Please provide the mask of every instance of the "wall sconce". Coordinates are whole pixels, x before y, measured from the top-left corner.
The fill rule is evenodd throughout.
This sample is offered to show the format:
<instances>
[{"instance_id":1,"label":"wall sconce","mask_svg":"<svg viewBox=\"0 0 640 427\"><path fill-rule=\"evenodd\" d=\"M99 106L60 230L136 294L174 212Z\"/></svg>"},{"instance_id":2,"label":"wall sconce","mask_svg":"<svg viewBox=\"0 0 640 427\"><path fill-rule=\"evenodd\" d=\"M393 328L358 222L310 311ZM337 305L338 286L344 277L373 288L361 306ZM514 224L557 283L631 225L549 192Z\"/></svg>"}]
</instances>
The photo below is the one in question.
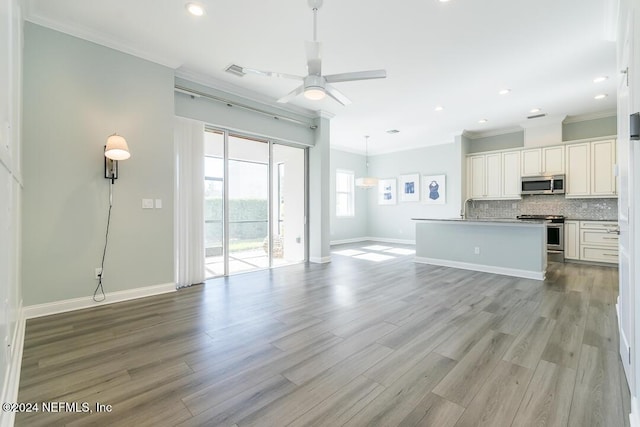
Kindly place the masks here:
<instances>
[{"instance_id":1,"label":"wall sconce","mask_svg":"<svg viewBox=\"0 0 640 427\"><path fill-rule=\"evenodd\" d=\"M104 150L104 155L105 157L104 162L105 178L110 179L113 184L118 177L118 161L130 158L130 154L127 143L124 137L123 137L115 133L108 137Z\"/></svg>"}]
</instances>

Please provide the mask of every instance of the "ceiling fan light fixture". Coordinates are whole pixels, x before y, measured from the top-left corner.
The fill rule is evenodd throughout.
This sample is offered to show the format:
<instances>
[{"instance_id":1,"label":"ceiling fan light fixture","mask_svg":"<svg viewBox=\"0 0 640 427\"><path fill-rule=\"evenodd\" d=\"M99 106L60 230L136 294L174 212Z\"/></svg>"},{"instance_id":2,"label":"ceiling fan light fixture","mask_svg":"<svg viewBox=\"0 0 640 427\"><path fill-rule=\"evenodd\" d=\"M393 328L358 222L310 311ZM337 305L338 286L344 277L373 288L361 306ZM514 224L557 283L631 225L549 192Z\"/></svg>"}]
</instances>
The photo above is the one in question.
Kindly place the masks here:
<instances>
[{"instance_id":1,"label":"ceiling fan light fixture","mask_svg":"<svg viewBox=\"0 0 640 427\"><path fill-rule=\"evenodd\" d=\"M304 95L307 99L314 100L322 100L326 95L324 88L320 87L312 87L314 86L305 88Z\"/></svg>"}]
</instances>

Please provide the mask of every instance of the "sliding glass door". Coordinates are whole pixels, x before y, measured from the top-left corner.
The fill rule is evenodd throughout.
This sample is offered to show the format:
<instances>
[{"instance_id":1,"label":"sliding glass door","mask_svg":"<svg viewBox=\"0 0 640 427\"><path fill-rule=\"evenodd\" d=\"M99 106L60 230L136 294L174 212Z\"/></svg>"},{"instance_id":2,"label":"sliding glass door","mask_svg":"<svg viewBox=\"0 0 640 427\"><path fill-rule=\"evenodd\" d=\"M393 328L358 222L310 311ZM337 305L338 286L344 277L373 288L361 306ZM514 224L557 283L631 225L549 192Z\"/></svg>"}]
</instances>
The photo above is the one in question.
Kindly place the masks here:
<instances>
[{"instance_id":1,"label":"sliding glass door","mask_svg":"<svg viewBox=\"0 0 640 427\"><path fill-rule=\"evenodd\" d=\"M204 203L205 235L205 277L221 276L225 274L224 216L224 135L221 131L206 131L205 136L205 199Z\"/></svg>"},{"instance_id":2,"label":"sliding glass door","mask_svg":"<svg viewBox=\"0 0 640 427\"><path fill-rule=\"evenodd\" d=\"M269 145L267 141L254 140L230 134L228 148L228 168L229 172L228 211L229 237L228 241L229 265L228 274L270 267L269 232Z\"/></svg>"},{"instance_id":3,"label":"sliding glass door","mask_svg":"<svg viewBox=\"0 0 640 427\"><path fill-rule=\"evenodd\" d=\"M206 274L207 278L302 262L306 261L306 149L284 145L261 139L236 134L221 130L207 129L205 140L205 214Z\"/></svg>"}]
</instances>

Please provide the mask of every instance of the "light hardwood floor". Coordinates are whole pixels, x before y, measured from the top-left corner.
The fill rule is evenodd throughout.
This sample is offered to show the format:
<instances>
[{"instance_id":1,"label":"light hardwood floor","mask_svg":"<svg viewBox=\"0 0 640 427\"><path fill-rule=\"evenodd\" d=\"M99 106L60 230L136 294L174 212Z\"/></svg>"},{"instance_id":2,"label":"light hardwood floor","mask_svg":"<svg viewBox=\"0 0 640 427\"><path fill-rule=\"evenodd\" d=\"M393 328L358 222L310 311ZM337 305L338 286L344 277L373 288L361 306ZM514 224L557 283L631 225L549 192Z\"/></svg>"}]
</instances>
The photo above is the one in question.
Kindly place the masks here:
<instances>
[{"instance_id":1,"label":"light hardwood floor","mask_svg":"<svg viewBox=\"0 0 640 427\"><path fill-rule=\"evenodd\" d=\"M352 250L394 257L380 263L337 254L325 265L298 265L218 279L174 293L27 321L19 397L20 402L89 402L93 413L70 412L17 414L17 426L93 425L124 426L222 425L293 426L526 426L628 426L629 395L619 359L615 301L617 294L617 269L573 264L552 264L545 282L412 263L412 255L401 255L385 250L362 250L367 244L335 246L335 251ZM95 413L95 402L112 405L112 412Z\"/></svg>"}]
</instances>

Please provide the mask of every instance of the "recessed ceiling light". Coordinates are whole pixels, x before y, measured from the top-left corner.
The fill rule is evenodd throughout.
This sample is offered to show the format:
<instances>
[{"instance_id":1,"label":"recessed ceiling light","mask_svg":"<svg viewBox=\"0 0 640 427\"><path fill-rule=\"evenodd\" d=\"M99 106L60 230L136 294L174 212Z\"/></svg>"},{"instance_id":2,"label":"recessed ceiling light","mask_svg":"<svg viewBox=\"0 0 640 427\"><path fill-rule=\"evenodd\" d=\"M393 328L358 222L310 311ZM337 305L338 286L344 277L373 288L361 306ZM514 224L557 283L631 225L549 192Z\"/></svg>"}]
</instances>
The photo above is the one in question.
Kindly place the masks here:
<instances>
[{"instance_id":1,"label":"recessed ceiling light","mask_svg":"<svg viewBox=\"0 0 640 427\"><path fill-rule=\"evenodd\" d=\"M539 108L534 108L530 110L530 113L537 113L541 111L541 109Z\"/></svg>"},{"instance_id":2,"label":"recessed ceiling light","mask_svg":"<svg viewBox=\"0 0 640 427\"><path fill-rule=\"evenodd\" d=\"M440 112L438 111L442 111L445 109L441 106L440 105L436 106L434 110Z\"/></svg>"},{"instance_id":3,"label":"recessed ceiling light","mask_svg":"<svg viewBox=\"0 0 640 427\"><path fill-rule=\"evenodd\" d=\"M488 120L486 119L480 119L478 122L478 123L483 124L488 122Z\"/></svg>"},{"instance_id":4,"label":"recessed ceiling light","mask_svg":"<svg viewBox=\"0 0 640 427\"><path fill-rule=\"evenodd\" d=\"M204 15L205 11L203 6L199 4L191 2L190 2L185 5L185 6L189 13L195 16L199 17Z\"/></svg>"},{"instance_id":5,"label":"recessed ceiling light","mask_svg":"<svg viewBox=\"0 0 640 427\"><path fill-rule=\"evenodd\" d=\"M600 76L593 79L594 84L595 83L599 83L607 80L609 78L606 76Z\"/></svg>"},{"instance_id":6,"label":"recessed ceiling light","mask_svg":"<svg viewBox=\"0 0 640 427\"><path fill-rule=\"evenodd\" d=\"M609 95L605 94L599 94L593 97L595 98L593 99L600 100L605 98Z\"/></svg>"},{"instance_id":7,"label":"recessed ceiling light","mask_svg":"<svg viewBox=\"0 0 640 427\"><path fill-rule=\"evenodd\" d=\"M498 92L501 95L505 95L510 93L512 91L509 89L503 89Z\"/></svg>"},{"instance_id":8,"label":"recessed ceiling light","mask_svg":"<svg viewBox=\"0 0 640 427\"><path fill-rule=\"evenodd\" d=\"M450 0L439 0L439 1L445 3L443 2L447 2Z\"/></svg>"}]
</instances>

